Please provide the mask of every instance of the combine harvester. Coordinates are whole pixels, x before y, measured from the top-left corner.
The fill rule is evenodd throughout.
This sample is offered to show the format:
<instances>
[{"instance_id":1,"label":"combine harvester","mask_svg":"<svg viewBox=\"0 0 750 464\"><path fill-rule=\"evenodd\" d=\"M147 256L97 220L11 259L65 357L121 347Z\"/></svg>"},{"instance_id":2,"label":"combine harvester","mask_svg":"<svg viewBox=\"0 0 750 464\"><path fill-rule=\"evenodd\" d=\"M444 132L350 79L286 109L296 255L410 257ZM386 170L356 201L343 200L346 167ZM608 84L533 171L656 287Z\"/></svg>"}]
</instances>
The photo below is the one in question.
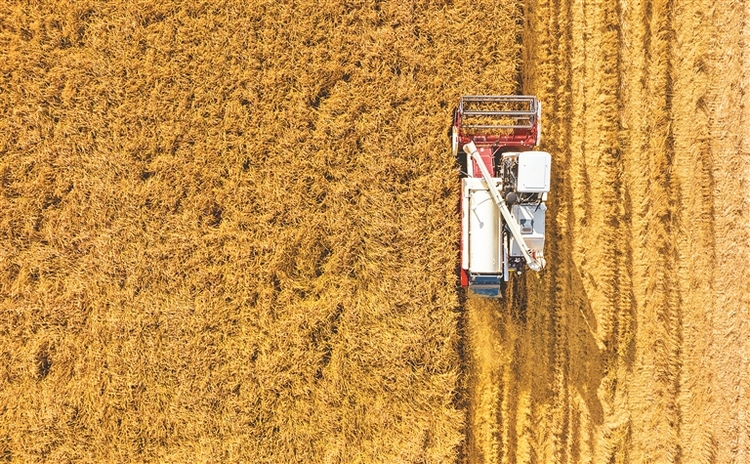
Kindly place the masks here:
<instances>
[{"instance_id":1,"label":"combine harvester","mask_svg":"<svg viewBox=\"0 0 750 464\"><path fill-rule=\"evenodd\" d=\"M523 272L526 267L538 272L545 267L543 252L545 236L545 218L547 194L550 188L551 155L546 152L533 150L541 141L541 104L534 96L463 96L455 112L452 130L452 149L461 166L461 212L462 216L460 284L476 295L500 298L511 271Z\"/></svg>"}]
</instances>

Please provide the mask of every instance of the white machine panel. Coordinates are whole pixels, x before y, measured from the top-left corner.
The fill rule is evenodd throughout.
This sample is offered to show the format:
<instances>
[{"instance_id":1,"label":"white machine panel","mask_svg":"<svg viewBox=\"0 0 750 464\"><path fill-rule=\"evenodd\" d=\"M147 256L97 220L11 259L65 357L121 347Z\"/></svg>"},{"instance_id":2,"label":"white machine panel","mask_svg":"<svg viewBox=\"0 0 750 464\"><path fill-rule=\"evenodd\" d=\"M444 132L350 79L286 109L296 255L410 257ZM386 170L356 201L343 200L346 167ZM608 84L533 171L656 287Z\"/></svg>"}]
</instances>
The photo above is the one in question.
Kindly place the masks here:
<instances>
[{"instance_id":1,"label":"white machine panel","mask_svg":"<svg viewBox=\"0 0 750 464\"><path fill-rule=\"evenodd\" d=\"M518 222L521 230L521 234L529 248L543 251L545 236L545 219L546 205L543 203L539 205L513 205L512 209L512 213ZM511 237L511 248L509 254L512 256L523 256L515 239Z\"/></svg>"},{"instance_id":2,"label":"white machine panel","mask_svg":"<svg viewBox=\"0 0 750 464\"><path fill-rule=\"evenodd\" d=\"M518 166L517 191L523 193L548 192L550 188L550 179L551 157L549 153L538 151L527 151L518 154Z\"/></svg>"},{"instance_id":3,"label":"white machine panel","mask_svg":"<svg viewBox=\"0 0 750 464\"><path fill-rule=\"evenodd\" d=\"M484 185L482 179L476 178L464 178L463 183L463 209L465 229L464 241L463 245L464 249L463 255L469 257L467 269L472 273L503 273L501 230L501 215L489 192Z\"/></svg>"}]
</instances>

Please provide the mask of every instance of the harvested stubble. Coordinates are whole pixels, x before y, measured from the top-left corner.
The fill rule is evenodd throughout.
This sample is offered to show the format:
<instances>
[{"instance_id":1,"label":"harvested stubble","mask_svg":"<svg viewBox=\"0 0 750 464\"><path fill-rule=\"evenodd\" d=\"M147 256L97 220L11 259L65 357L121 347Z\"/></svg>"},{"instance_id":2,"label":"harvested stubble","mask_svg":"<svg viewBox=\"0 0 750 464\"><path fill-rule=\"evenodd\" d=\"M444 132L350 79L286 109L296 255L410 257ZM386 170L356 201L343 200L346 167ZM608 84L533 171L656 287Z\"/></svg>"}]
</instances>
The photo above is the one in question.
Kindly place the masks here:
<instances>
[{"instance_id":1,"label":"harvested stubble","mask_svg":"<svg viewBox=\"0 0 750 464\"><path fill-rule=\"evenodd\" d=\"M463 93L513 93L517 80L519 12L513 2L364 1L360 2L80 2L4 2L0 7L0 277L0 459L16 462L447 462L460 457L465 415L461 397L457 295L455 291L456 174L445 133L453 103Z\"/></svg>"},{"instance_id":2,"label":"harvested stubble","mask_svg":"<svg viewBox=\"0 0 750 464\"><path fill-rule=\"evenodd\" d=\"M546 272L541 278L530 274L518 283L502 306L471 300L467 306L467 326L473 363L470 417L469 453L477 462L614 463L673 462L691 463L748 462L750 454L750 344L750 279L746 263L750 262L750 125L747 87L750 83L750 3L735 1L640 0L613 2L605 0L548 1L530 0L524 40L524 91L538 95L544 104L544 148L553 154L553 178L547 219Z\"/></svg>"}]
</instances>

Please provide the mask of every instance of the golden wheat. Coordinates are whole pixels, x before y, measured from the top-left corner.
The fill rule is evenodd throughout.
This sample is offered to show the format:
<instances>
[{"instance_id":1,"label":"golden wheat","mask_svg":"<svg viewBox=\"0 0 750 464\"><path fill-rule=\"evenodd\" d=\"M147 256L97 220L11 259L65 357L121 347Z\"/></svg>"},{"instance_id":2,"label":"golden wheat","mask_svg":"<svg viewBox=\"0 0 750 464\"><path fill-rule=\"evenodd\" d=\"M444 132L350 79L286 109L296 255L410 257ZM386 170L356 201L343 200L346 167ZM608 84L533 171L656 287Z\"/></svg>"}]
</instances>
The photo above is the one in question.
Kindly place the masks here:
<instances>
[{"instance_id":1,"label":"golden wheat","mask_svg":"<svg viewBox=\"0 0 750 464\"><path fill-rule=\"evenodd\" d=\"M105 4L83 0L33 4L9 1L0 6L0 235L0 342L3 368L0 372L0 457L15 462L447 462L461 456L465 412L460 402L458 304L455 283L456 173L445 133L452 107L462 93L512 93L518 77L517 8L513 2L233 2L126 2Z\"/></svg>"}]
</instances>

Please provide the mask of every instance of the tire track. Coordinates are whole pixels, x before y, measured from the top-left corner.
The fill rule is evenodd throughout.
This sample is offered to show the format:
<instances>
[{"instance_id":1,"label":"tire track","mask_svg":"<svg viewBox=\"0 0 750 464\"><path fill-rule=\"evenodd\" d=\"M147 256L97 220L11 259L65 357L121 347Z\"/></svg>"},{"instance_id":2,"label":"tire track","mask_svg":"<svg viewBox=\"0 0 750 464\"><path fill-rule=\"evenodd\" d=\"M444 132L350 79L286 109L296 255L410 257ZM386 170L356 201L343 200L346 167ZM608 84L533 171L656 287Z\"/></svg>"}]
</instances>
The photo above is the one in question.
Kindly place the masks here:
<instances>
[{"instance_id":1,"label":"tire track","mask_svg":"<svg viewBox=\"0 0 750 464\"><path fill-rule=\"evenodd\" d=\"M569 125L555 122L570 120L560 116L568 111L570 90L569 42L560 37L570 35L567 2L554 0L527 3L526 10L533 13L529 18L524 40L527 45L528 58L535 66L526 68L525 93L537 94L543 104L543 148L554 154L554 167L552 175L553 194L548 204L547 241L545 253L551 266L540 280L527 277L529 297L529 317L525 339L529 341L530 353L538 352L542 347L545 352L543 358L537 354L537 363L529 363L529 376L537 378L531 397L535 403L526 407L537 411L528 414L529 422L536 416L538 422L528 424L528 434L538 446L518 459L522 462L564 462L569 454L567 441L570 431L571 405L568 339L570 322L566 310L570 296L566 274L570 258L564 254L566 241L570 235L566 233L569 200L564 199L572 193L565 179L568 153L566 140L570 134Z\"/></svg>"},{"instance_id":2,"label":"tire track","mask_svg":"<svg viewBox=\"0 0 750 464\"><path fill-rule=\"evenodd\" d=\"M498 331L492 314L493 305L486 301L470 297L467 301L467 332L470 336L469 345L470 349L469 370L472 374L468 385L470 402L469 411L468 458L469 462L493 462L486 459L490 456L496 455L502 451L502 442L501 431L505 424L501 412L501 403L507 389L501 369L504 359L508 357L508 353L504 353L498 343L503 334Z\"/></svg>"},{"instance_id":3,"label":"tire track","mask_svg":"<svg viewBox=\"0 0 750 464\"><path fill-rule=\"evenodd\" d=\"M745 161L740 173L747 184L750 179L750 130L750 96L746 90L750 84L750 53L747 49L750 45L750 3L745 3L742 13L742 35L740 41L742 45L741 62L742 75L741 84L743 91L740 101L739 121L740 133L740 141L739 153ZM750 242L750 202L750 189L745 188L745 194L741 209L744 220L740 221L740 226L745 232L745 236L739 238L746 243ZM744 393L742 400L745 414L750 410L750 389L748 385L750 381L750 367L746 361L740 372L742 376L740 391ZM741 316L745 321L750 320L750 278L745 281L745 288L740 290L742 295L741 303L742 311ZM749 453L750 443L750 419L741 414L739 418L744 427L744 448L744 453ZM746 247L738 258L750 263L750 251ZM746 355L750 352L750 336L746 336L743 351ZM745 324L744 329L745 335L747 335L748 328Z\"/></svg>"},{"instance_id":4,"label":"tire track","mask_svg":"<svg viewBox=\"0 0 750 464\"><path fill-rule=\"evenodd\" d=\"M683 4L675 16L675 71L673 125L676 155L674 166L675 179L680 189L680 238L676 244L679 257L678 280L684 313L683 326L683 375L679 400L683 416L682 440L684 461L689 462L716 462L717 441L712 431L703 425L712 422L714 397L711 383L714 369L708 356L711 342L704 334L712 329L709 315L715 311L714 302L705 296L712 293L715 284L712 270L716 259L714 189L713 156L710 140L710 86L712 62L706 39L716 33L710 22L704 20L704 8L699 4Z\"/></svg>"},{"instance_id":5,"label":"tire track","mask_svg":"<svg viewBox=\"0 0 750 464\"><path fill-rule=\"evenodd\" d=\"M592 12L601 11L601 5L592 6L584 2L559 1L534 3L529 9L538 13L532 19L535 50L530 54L535 60L534 77L527 92L539 95L545 105L545 148L555 154L555 167L553 175L553 190L548 227L548 255L553 266L545 277L544 295L540 300L540 306L550 316L549 345L552 382L551 396L544 398L551 417L538 427L545 427L547 453L539 462L593 462L603 413L597 390L603 376L600 341L596 332L599 324L579 266L586 261L574 251L587 249L590 245L582 238L581 230L586 230L593 211L591 199L599 187L600 178L591 175L587 166L591 161L585 156L589 139L586 134L597 129L588 115L589 99L580 83L594 74L594 68L588 55L589 44L577 28L588 28L587 18Z\"/></svg>"},{"instance_id":6,"label":"tire track","mask_svg":"<svg viewBox=\"0 0 750 464\"><path fill-rule=\"evenodd\" d=\"M619 437L621 428L627 429L627 422L613 413L617 404L625 396L624 383L617 380L621 369L627 362L619 352L628 352L632 337L632 303L628 268L630 256L628 225L623 221L630 208L622 183L624 166L620 147L621 125L620 39L618 6L605 2L576 2L571 17L571 81L576 83L572 90L571 110L559 115L557 120L572 119L568 183L572 184L571 207L569 222L570 243L567 248L570 254L571 300L562 310L574 321L571 332L571 373L577 395L585 397L582 422L587 423L590 429L580 460L601 461L600 449L617 449L616 444L609 443L608 436Z\"/></svg>"},{"instance_id":7,"label":"tire track","mask_svg":"<svg viewBox=\"0 0 750 464\"><path fill-rule=\"evenodd\" d=\"M538 14L533 19L537 47L534 53L536 68L532 88L526 92L538 94L545 104L545 148L555 154L553 189L548 230L548 254L553 265L546 276L545 298L541 306L550 314L550 341L553 378L551 396L547 399L551 417L544 425L549 428L547 441L548 457L540 462L592 462L603 416L602 405L596 392L603 376L601 350L603 346L596 331L599 324L579 266L585 262L584 253L576 255L576 250L582 251L590 247L580 230L586 230L594 211L590 200L601 187L595 171L587 168L591 161L585 155L589 141L588 133L597 129L588 115L589 100L581 83L594 75L594 67L589 56L589 43L578 28L586 29L592 26L586 22L589 15L601 10L602 5L591 6L585 2L535 3L530 9ZM617 140L616 130L611 140Z\"/></svg>"},{"instance_id":8,"label":"tire track","mask_svg":"<svg viewBox=\"0 0 750 464\"><path fill-rule=\"evenodd\" d=\"M676 229L674 221L680 210L672 174L672 165L674 157L674 141L671 125L672 102L671 97L673 73L671 48L674 37L672 26L673 5L671 1L644 1L642 11L642 22L646 27L643 45L645 56L647 108L648 134L645 150L649 169L647 190L640 192L648 201L644 209L643 244L646 271L638 320L639 327L634 392L631 402L634 410L634 459L653 459L669 462L679 462L682 454L680 440L681 415L678 402L681 363L680 359L681 329L680 297L675 276L676 250L672 242ZM657 442L651 438L655 432L663 438ZM634 163L645 154L635 152Z\"/></svg>"},{"instance_id":9,"label":"tire track","mask_svg":"<svg viewBox=\"0 0 750 464\"><path fill-rule=\"evenodd\" d=\"M728 2L714 8L711 23L715 25L715 50L710 89L710 117L711 151L713 155L713 186L715 235L721 245L715 247L714 291L715 305L709 316L712 340L707 355L713 361L712 374L714 400L711 406L712 418L707 427L717 439L715 458L717 462L748 461L747 417L748 401L746 392L748 367L747 341L749 336L747 317L747 305L738 305L739 290L748 286L748 273L740 271L734 265L738 262L748 262L748 229L736 227L747 222L748 214L746 201L738 192L747 192L749 179L746 175L748 163L747 151L743 152L743 136L747 135L747 121L742 126L743 100L743 89L747 84L747 68L743 66L743 57L747 52L747 9L742 2Z\"/></svg>"},{"instance_id":10,"label":"tire track","mask_svg":"<svg viewBox=\"0 0 750 464\"><path fill-rule=\"evenodd\" d=\"M565 262L571 261L564 253L567 238L565 218L569 212L566 207L570 202L565 200L565 196L572 193L567 189L559 190L560 186L565 186L566 169L568 165L565 139L569 136L569 125L556 123L568 120L563 116L569 103L565 98L570 88L568 55L563 49L569 45L561 35L568 35L566 14L569 10L564 8L561 0L534 3L530 9L538 14L532 20L534 35L534 61L537 65L536 80L531 80L527 93L536 94L542 102L544 111L543 146L555 156L552 185L553 194L549 203L546 252L549 263L554 263L545 276L546 282L530 292L549 296L538 299L538 306L541 316L536 320L530 320L530 327L546 331L544 344L550 352L548 373L551 385L549 397L542 399L548 402L549 418L544 424L549 450L545 460L549 462L566 462L568 453L566 443L570 428L570 394L568 386L570 382L570 352L568 348L569 322L566 310L571 290L567 286Z\"/></svg>"}]
</instances>

